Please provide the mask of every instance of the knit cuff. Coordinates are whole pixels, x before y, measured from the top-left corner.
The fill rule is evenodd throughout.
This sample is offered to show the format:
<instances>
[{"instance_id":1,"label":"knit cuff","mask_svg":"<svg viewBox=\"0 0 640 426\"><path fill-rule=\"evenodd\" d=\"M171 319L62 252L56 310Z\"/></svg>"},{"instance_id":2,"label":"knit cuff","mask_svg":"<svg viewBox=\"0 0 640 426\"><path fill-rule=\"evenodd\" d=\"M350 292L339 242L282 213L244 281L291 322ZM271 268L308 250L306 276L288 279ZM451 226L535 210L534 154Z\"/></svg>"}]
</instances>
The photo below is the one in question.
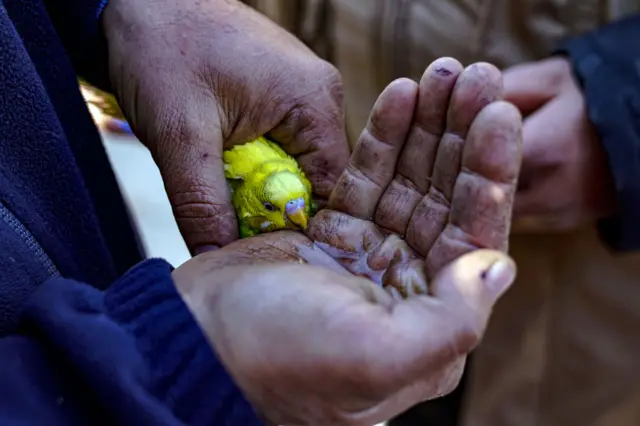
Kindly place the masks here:
<instances>
[{"instance_id":1,"label":"knit cuff","mask_svg":"<svg viewBox=\"0 0 640 426\"><path fill-rule=\"evenodd\" d=\"M152 375L149 390L173 411L175 415L187 424L218 425L241 425L245 426L262 425L251 407L217 358L208 342L175 288L171 275L172 267L164 260L152 259L137 265L109 289L104 296L106 310L113 319L135 336L139 350L147 362Z\"/></svg>"}]
</instances>

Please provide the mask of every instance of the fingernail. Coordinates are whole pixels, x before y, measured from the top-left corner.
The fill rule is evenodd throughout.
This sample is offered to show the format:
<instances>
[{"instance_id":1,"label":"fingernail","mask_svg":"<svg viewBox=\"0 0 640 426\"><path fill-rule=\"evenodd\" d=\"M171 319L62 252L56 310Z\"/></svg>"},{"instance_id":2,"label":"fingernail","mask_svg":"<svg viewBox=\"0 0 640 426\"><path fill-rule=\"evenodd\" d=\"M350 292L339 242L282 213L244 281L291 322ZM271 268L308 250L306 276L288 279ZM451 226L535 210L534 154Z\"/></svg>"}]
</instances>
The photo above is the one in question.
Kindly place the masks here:
<instances>
[{"instance_id":1,"label":"fingernail","mask_svg":"<svg viewBox=\"0 0 640 426\"><path fill-rule=\"evenodd\" d=\"M207 252L214 251L220 249L220 247L216 245L206 245L197 247L193 250L194 256L196 256Z\"/></svg>"},{"instance_id":2,"label":"fingernail","mask_svg":"<svg viewBox=\"0 0 640 426\"><path fill-rule=\"evenodd\" d=\"M493 263L482 275L482 277L492 293L495 295L496 299L500 297L511 285L514 281L516 276L516 267L514 262L509 259L502 259Z\"/></svg>"}]
</instances>

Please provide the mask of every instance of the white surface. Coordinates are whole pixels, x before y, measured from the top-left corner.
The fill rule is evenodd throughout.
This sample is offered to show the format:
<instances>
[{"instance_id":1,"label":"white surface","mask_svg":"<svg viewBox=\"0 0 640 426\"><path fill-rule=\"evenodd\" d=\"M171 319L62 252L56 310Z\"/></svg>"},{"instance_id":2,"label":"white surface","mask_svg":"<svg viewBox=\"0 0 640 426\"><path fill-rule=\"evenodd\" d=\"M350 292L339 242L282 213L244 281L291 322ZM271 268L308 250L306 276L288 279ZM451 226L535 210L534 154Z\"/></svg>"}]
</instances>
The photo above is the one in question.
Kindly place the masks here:
<instances>
[{"instance_id":1,"label":"white surface","mask_svg":"<svg viewBox=\"0 0 640 426\"><path fill-rule=\"evenodd\" d=\"M178 230L163 184L160 174L148 150L134 138L109 135L103 135L104 144L117 177L121 189L140 232L148 257L160 257L165 259L177 267L191 257Z\"/></svg>"}]
</instances>

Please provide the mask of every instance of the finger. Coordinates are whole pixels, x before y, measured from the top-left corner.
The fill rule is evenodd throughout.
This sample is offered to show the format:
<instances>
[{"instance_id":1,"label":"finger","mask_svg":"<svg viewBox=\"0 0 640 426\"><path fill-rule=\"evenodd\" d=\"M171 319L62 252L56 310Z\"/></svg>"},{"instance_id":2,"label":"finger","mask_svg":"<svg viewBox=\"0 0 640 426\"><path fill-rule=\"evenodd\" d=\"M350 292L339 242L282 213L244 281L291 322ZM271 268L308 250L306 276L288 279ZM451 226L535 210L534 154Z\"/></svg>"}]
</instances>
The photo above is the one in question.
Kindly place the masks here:
<instances>
[{"instance_id":1,"label":"finger","mask_svg":"<svg viewBox=\"0 0 640 426\"><path fill-rule=\"evenodd\" d=\"M511 102L520 109L521 113L526 116L539 108L558 94L562 83L563 69L566 65L560 60L555 58L551 59L514 66L508 69L503 72L505 95L505 100Z\"/></svg>"},{"instance_id":2,"label":"finger","mask_svg":"<svg viewBox=\"0 0 640 426\"><path fill-rule=\"evenodd\" d=\"M502 97L502 85L500 72L492 65L480 63L466 68L458 79L454 89L448 111L447 122L447 128L439 143L432 175L432 183L426 196L419 202L409 222L406 237L409 244L424 256L436 240L446 225L453 194L453 188L460 170L463 147L472 123L480 111L488 104Z\"/></svg>"},{"instance_id":3,"label":"finger","mask_svg":"<svg viewBox=\"0 0 640 426\"><path fill-rule=\"evenodd\" d=\"M572 155L564 150L557 149L563 140L570 140L575 136L573 127L567 124L571 117L559 96L526 118L523 127L523 159L519 182L519 186L514 208L514 216L544 213L544 206L558 201L549 196L549 190L553 191L551 176L558 172L558 164L562 163L561 158L566 155Z\"/></svg>"},{"instance_id":4,"label":"finger","mask_svg":"<svg viewBox=\"0 0 640 426\"><path fill-rule=\"evenodd\" d=\"M192 253L199 253L203 247L223 246L239 238L236 218L224 173L222 154L223 143L219 123L214 114L217 109L216 104L205 96L198 98L194 95L189 98L188 102L168 102L172 109L158 115L157 122L164 124L155 135L150 135L154 142L149 145L162 175L167 193L172 206L177 223L187 245Z\"/></svg>"},{"instance_id":5,"label":"finger","mask_svg":"<svg viewBox=\"0 0 640 426\"><path fill-rule=\"evenodd\" d=\"M481 339L494 304L513 282L516 274L515 263L506 255L496 251L480 250L461 257L445 267L431 283L433 296L418 296L397 303L381 321L381 326L375 329L382 336L373 342L382 356L378 359L380 371L394 371L397 388L418 382L417 378L430 378L450 367L453 362L466 355L475 348ZM426 398L433 395L422 395Z\"/></svg>"},{"instance_id":6,"label":"finger","mask_svg":"<svg viewBox=\"0 0 640 426\"><path fill-rule=\"evenodd\" d=\"M501 252L490 250L477 250L458 258L444 267L431 284L431 289L434 297L450 309L455 318L452 322L456 325L456 333L460 342L464 342L459 349L462 355L473 349L479 341L485 328L494 305L513 283L516 276L516 264L509 256ZM436 346L444 347L445 339L441 344Z\"/></svg>"},{"instance_id":7,"label":"finger","mask_svg":"<svg viewBox=\"0 0 640 426\"><path fill-rule=\"evenodd\" d=\"M447 112L450 97L456 81L462 70L462 65L456 60L449 58L442 58L433 62L427 69L422 77L419 87L419 97L413 123L398 163L395 176L382 197L375 214L375 221L379 226L404 236L412 212L428 189L438 143L445 129Z\"/></svg>"},{"instance_id":8,"label":"finger","mask_svg":"<svg viewBox=\"0 0 640 426\"><path fill-rule=\"evenodd\" d=\"M404 299L418 295L423 295L428 294L428 285L426 277L425 265L423 259L417 259L405 260L400 257L401 250L408 249L406 242L391 234L385 242L389 243L394 237L399 239L398 246L403 246L396 248L396 252L388 253L393 256L382 279L383 287L386 290L396 299Z\"/></svg>"},{"instance_id":9,"label":"finger","mask_svg":"<svg viewBox=\"0 0 640 426\"><path fill-rule=\"evenodd\" d=\"M465 253L480 248L486 248L507 251L513 205L522 156L522 120L519 111L510 103L499 101L484 108L472 125L465 145L462 162L462 168L455 185L448 224L429 252L426 259L428 276L432 277L445 265Z\"/></svg>"},{"instance_id":10,"label":"finger","mask_svg":"<svg viewBox=\"0 0 640 426\"><path fill-rule=\"evenodd\" d=\"M400 79L391 83L382 93L374 106L365 130L363 131L353 152L346 170L341 175L329 200L329 208L341 211L362 219L371 219L380 198L393 176L398 158L409 131L417 99L418 88L416 83L408 79Z\"/></svg>"},{"instance_id":11,"label":"finger","mask_svg":"<svg viewBox=\"0 0 640 426\"><path fill-rule=\"evenodd\" d=\"M315 195L326 200L335 186L337 180L347 165L350 153L345 127L342 84L338 73L333 67L327 64L329 70L321 75L328 75L324 79L320 93L315 92L309 96L309 101L301 102L301 106L294 108L279 125L269 132L269 136L280 143L285 151L296 158L312 185Z\"/></svg>"},{"instance_id":12,"label":"finger","mask_svg":"<svg viewBox=\"0 0 640 426\"><path fill-rule=\"evenodd\" d=\"M394 234L384 235L372 222L353 217L341 212L325 209L310 220L306 233L313 242L315 250L328 255L354 275L365 277L389 291L393 296L404 297L428 293L424 270L424 261L415 254L403 239ZM307 250L298 250L298 254L307 259L311 258Z\"/></svg>"},{"instance_id":13,"label":"finger","mask_svg":"<svg viewBox=\"0 0 640 426\"><path fill-rule=\"evenodd\" d=\"M424 261L417 256L404 240L394 234L390 234L385 237L383 242L373 251L369 255L367 261L374 268L378 268L385 271L382 277L381 282L382 286L395 298L406 298L428 293L426 275Z\"/></svg>"}]
</instances>

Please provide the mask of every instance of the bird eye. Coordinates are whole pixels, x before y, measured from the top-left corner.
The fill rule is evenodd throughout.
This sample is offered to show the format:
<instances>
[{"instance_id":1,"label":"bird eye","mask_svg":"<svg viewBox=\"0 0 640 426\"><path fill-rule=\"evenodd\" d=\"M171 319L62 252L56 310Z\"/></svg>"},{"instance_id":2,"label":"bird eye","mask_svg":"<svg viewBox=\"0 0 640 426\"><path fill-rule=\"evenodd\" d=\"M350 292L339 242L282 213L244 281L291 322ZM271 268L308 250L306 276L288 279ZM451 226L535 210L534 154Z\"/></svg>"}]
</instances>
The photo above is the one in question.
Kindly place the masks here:
<instances>
[{"instance_id":1,"label":"bird eye","mask_svg":"<svg viewBox=\"0 0 640 426\"><path fill-rule=\"evenodd\" d=\"M268 203L264 203L264 206L267 211L271 212L275 211L275 206L273 204L266 202Z\"/></svg>"}]
</instances>

